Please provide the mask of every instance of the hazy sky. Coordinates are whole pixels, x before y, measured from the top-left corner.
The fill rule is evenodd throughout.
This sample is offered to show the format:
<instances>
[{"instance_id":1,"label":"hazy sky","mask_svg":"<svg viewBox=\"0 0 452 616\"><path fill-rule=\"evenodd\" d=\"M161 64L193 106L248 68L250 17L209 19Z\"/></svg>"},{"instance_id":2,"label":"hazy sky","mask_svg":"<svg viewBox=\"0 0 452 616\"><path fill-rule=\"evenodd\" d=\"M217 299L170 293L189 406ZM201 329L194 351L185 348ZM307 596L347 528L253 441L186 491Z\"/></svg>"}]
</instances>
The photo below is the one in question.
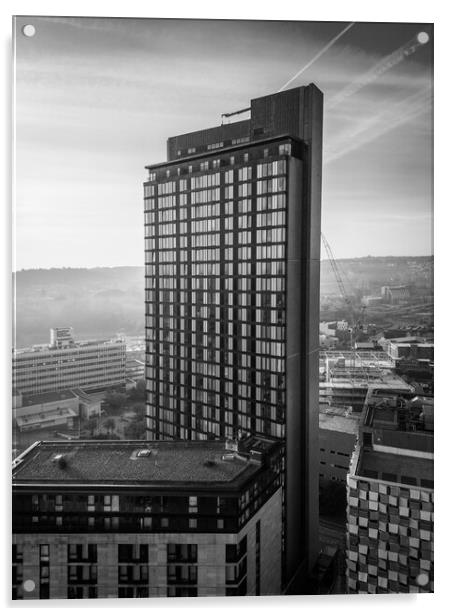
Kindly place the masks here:
<instances>
[{"instance_id":1,"label":"hazy sky","mask_svg":"<svg viewBox=\"0 0 452 616\"><path fill-rule=\"evenodd\" d=\"M87 267L144 264L142 183L146 177L144 165L166 160L166 137L220 124L221 113L246 107L251 99L277 91L345 27L346 23L158 20L32 17L16 19L16 269L40 267ZM314 83L325 93L323 202L322 228L337 258L372 255L423 255L432 253L432 40L388 70L380 62L423 30L433 36L430 25L357 23L289 87ZM35 37L27 38L21 32L22 25L30 23L36 27Z\"/></svg>"}]
</instances>

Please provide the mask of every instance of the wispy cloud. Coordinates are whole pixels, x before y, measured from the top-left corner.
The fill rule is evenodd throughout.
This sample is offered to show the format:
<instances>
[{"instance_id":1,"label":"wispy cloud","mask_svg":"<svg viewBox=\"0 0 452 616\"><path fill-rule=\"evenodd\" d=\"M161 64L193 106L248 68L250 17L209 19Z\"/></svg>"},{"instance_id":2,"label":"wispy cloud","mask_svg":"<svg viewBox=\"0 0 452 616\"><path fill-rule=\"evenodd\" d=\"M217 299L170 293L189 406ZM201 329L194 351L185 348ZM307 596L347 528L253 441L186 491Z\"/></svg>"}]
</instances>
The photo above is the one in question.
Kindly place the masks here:
<instances>
[{"instance_id":1,"label":"wispy cloud","mask_svg":"<svg viewBox=\"0 0 452 616\"><path fill-rule=\"evenodd\" d=\"M389 104L378 114L357 122L354 127L333 142L326 151L324 162L329 163L341 158L349 153L373 142L383 135L429 111L432 105L433 97L432 87L429 86L423 90L414 94L399 102Z\"/></svg>"},{"instance_id":2,"label":"wispy cloud","mask_svg":"<svg viewBox=\"0 0 452 616\"><path fill-rule=\"evenodd\" d=\"M285 89L296 79L297 79L318 60L343 36L356 24L352 22L344 28L325 45L292 77L277 91L279 92Z\"/></svg>"},{"instance_id":3,"label":"wispy cloud","mask_svg":"<svg viewBox=\"0 0 452 616\"><path fill-rule=\"evenodd\" d=\"M419 26L407 24L356 24L314 63L310 62L345 27L346 23L254 22L71 18L36 17L37 35L31 39L17 37L17 169L18 267L80 263L81 252L87 264L95 265L100 253L104 263L117 263L118 253L112 238L121 237L124 264L141 263L142 218L141 185L144 165L164 159L167 136L218 124L221 112L246 106L250 99L274 92L284 80L299 73L289 86L315 82L325 94L324 138L326 159L330 161L324 172L323 222L336 254L365 248L376 254L392 253L397 233L379 233L385 225L398 230L405 223L414 243L424 246L423 231L429 221L415 218L429 210L431 120L413 123L430 110L430 96L422 94L430 80L428 54L429 45L385 71L338 104L329 107L329 101L351 84L363 83L363 76L418 31ZM60 242L56 238L67 221L71 228ZM397 131L404 122L409 130ZM355 234L353 225L359 219L359 226Z\"/></svg>"},{"instance_id":4,"label":"wispy cloud","mask_svg":"<svg viewBox=\"0 0 452 616\"><path fill-rule=\"evenodd\" d=\"M420 42L418 37L414 37L390 54L386 56L378 62L369 70L354 80L329 100L326 105L326 110L333 108L358 92L365 87L379 79L390 70L399 64L421 47L427 41Z\"/></svg>"}]
</instances>

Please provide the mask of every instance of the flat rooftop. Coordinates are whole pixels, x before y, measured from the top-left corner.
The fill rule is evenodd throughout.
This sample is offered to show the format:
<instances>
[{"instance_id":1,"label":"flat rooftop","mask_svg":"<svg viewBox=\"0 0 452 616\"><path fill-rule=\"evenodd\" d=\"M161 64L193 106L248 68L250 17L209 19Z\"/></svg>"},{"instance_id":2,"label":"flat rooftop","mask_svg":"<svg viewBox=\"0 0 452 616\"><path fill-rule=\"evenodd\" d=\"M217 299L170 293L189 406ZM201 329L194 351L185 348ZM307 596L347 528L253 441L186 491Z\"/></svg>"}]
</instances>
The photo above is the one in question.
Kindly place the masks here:
<instances>
[{"instance_id":1,"label":"flat rooftop","mask_svg":"<svg viewBox=\"0 0 452 616\"><path fill-rule=\"evenodd\" d=\"M393 482L416 486L430 487L433 488L434 472L434 465L433 460L383 452L366 450L362 449L356 474L362 477L376 478Z\"/></svg>"},{"instance_id":2,"label":"flat rooftop","mask_svg":"<svg viewBox=\"0 0 452 616\"><path fill-rule=\"evenodd\" d=\"M385 368L392 368L394 365L394 361L385 351L369 350L361 350L347 351L343 351L323 350L319 352L319 361L325 363L326 360L338 360L344 364L342 365L351 365L359 367L375 366Z\"/></svg>"},{"instance_id":3,"label":"flat rooftop","mask_svg":"<svg viewBox=\"0 0 452 616\"><path fill-rule=\"evenodd\" d=\"M320 410L319 415L319 429L327 430L346 433L356 435L358 435L359 429L359 417L347 416L344 409L344 413L336 412L331 412Z\"/></svg>"},{"instance_id":4,"label":"flat rooftop","mask_svg":"<svg viewBox=\"0 0 452 616\"><path fill-rule=\"evenodd\" d=\"M111 485L129 487L142 485L160 487L170 484L173 489L176 484L185 487L195 485L200 488L216 486L234 489L239 487L247 480L260 471L262 465L226 448L226 443L221 441L78 441L47 442L37 442L13 462L13 486L54 485ZM64 456L65 465L58 464L58 456ZM273 448L274 443L266 445L267 449Z\"/></svg>"},{"instance_id":5,"label":"flat rooftop","mask_svg":"<svg viewBox=\"0 0 452 616\"><path fill-rule=\"evenodd\" d=\"M376 389L402 390L406 393L415 391L414 389L400 377L396 375L391 371L380 370L376 370L375 373L367 373L362 375L358 374L333 376L329 381L320 382L319 386L322 390L328 387L338 389L371 388Z\"/></svg>"},{"instance_id":6,"label":"flat rooftop","mask_svg":"<svg viewBox=\"0 0 452 616\"><path fill-rule=\"evenodd\" d=\"M97 340L75 341L73 344L59 348L55 348L47 344L34 345L33 347L13 348L12 350L13 358L26 354L34 355L40 353L46 353L57 354L66 353L69 351L75 352L76 351L85 349L92 346L104 346L125 345L125 341L118 339L101 339Z\"/></svg>"},{"instance_id":7,"label":"flat rooftop","mask_svg":"<svg viewBox=\"0 0 452 616\"><path fill-rule=\"evenodd\" d=\"M33 395L24 395L22 401L22 406L29 406L48 403L61 401L76 398L76 396L73 391L69 390L64 390L57 392L51 392Z\"/></svg>"},{"instance_id":8,"label":"flat rooftop","mask_svg":"<svg viewBox=\"0 0 452 616\"><path fill-rule=\"evenodd\" d=\"M95 403L103 400L105 396L105 391L89 393L85 392L84 389L76 388L70 391L82 402L87 403Z\"/></svg>"},{"instance_id":9,"label":"flat rooftop","mask_svg":"<svg viewBox=\"0 0 452 616\"><path fill-rule=\"evenodd\" d=\"M400 389L394 390L382 389L379 385L374 388L370 388L366 398L363 416L364 424L369 427L383 427L378 424L394 424L395 428L406 415L406 424L418 417L424 417L429 424L429 417L433 422L434 402L433 396L410 393ZM420 425L416 429L418 430L422 429ZM429 432L433 429L425 428ZM410 427L403 430L408 431ZM402 429L399 425L399 430Z\"/></svg>"},{"instance_id":10,"label":"flat rooftop","mask_svg":"<svg viewBox=\"0 0 452 616\"><path fill-rule=\"evenodd\" d=\"M78 417L76 412L69 408L65 408L58 410L54 410L50 412L42 413L38 412L31 415L19 417L16 418L17 425L20 427L38 425L40 428L42 424L53 422L58 419L64 421L70 418Z\"/></svg>"}]
</instances>

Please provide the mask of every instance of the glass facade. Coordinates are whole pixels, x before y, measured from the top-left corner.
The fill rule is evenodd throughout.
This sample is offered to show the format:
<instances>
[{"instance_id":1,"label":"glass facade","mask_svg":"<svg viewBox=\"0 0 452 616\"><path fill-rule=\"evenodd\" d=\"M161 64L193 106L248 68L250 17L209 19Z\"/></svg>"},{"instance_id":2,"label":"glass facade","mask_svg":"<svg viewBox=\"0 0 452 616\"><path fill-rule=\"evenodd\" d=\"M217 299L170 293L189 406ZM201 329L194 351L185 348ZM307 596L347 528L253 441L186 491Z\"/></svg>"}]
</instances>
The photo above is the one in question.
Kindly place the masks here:
<instances>
[{"instance_id":1,"label":"glass facade","mask_svg":"<svg viewBox=\"0 0 452 616\"><path fill-rule=\"evenodd\" d=\"M147 359L146 368L148 439L190 439L235 438L245 432L280 438L285 438L286 375L286 286L288 161L296 145L287 140L237 151L218 153L207 158L169 164L150 172L150 181L145 184L146 318Z\"/></svg>"}]
</instances>

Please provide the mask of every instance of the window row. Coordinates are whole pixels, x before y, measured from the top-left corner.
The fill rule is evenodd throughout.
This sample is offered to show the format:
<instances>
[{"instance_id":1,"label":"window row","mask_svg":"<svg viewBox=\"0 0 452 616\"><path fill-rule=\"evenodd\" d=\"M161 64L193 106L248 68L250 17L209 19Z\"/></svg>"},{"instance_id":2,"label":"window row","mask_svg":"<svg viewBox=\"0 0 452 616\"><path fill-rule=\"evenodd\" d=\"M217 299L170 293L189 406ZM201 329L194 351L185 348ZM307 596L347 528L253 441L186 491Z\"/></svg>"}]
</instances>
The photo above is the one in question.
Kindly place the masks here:
<instances>
[{"instance_id":1,"label":"window row","mask_svg":"<svg viewBox=\"0 0 452 616\"><path fill-rule=\"evenodd\" d=\"M286 173L286 160L281 160L279 161L275 161L266 163L258 164L257 167L257 177L260 178L268 176L283 175Z\"/></svg>"},{"instance_id":2,"label":"window row","mask_svg":"<svg viewBox=\"0 0 452 616\"><path fill-rule=\"evenodd\" d=\"M191 178L192 189L199 189L216 186L219 186L220 182L220 173L219 172L215 173L195 176Z\"/></svg>"}]
</instances>

